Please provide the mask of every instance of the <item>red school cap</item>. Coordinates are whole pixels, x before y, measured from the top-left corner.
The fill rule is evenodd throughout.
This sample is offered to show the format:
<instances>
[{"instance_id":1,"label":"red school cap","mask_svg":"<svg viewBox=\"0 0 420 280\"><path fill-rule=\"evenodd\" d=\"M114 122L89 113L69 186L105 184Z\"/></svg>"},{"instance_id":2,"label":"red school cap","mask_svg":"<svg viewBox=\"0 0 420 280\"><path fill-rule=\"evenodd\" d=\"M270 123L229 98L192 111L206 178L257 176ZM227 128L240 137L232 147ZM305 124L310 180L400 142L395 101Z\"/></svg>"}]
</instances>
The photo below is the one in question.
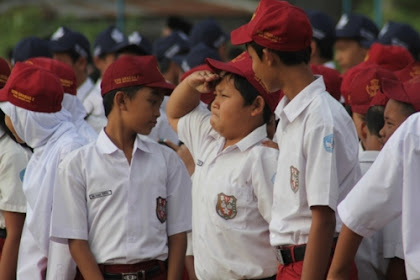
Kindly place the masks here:
<instances>
[{"instance_id":1,"label":"red school cap","mask_svg":"<svg viewBox=\"0 0 420 280\"><path fill-rule=\"evenodd\" d=\"M364 64L363 67L358 67L355 72L350 82L346 81L346 84L349 84L348 94L349 94L348 98L349 104L353 112L361 114L366 114L375 96L381 92L388 96L387 92L395 92L395 94L402 94L401 90L402 86L397 86L401 83L395 75L391 71L384 69L377 65L373 64ZM343 85L345 80L350 77L345 74L343 80ZM384 79L388 82L383 83Z\"/></svg>"},{"instance_id":2,"label":"red school cap","mask_svg":"<svg viewBox=\"0 0 420 280\"><path fill-rule=\"evenodd\" d=\"M168 90L168 96L172 91L175 85L168 83L162 75L158 68L158 64L156 58L153 56L137 56L127 55L119 58L108 67L103 76L101 84L101 92L102 96L115 89L119 89L127 87L138 86L145 86L153 88L159 88Z\"/></svg>"},{"instance_id":3,"label":"red school cap","mask_svg":"<svg viewBox=\"0 0 420 280\"><path fill-rule=\"evenodd\" d=\"M21 62L17 62L13 68L10 76L5 86L0 91L0 101L8 101L16 106L30 111L46 113L52 113L60 111L63 97L63 88L58 78L51 72L43 68L33 65Z\"/></svg>"},{"instance_id":4,"label":"red school cap","mask_svg":"<svg viewBox=\"0 0 420 280\"><path fill-rule=\"evenodd\" d=\"M69 65L63 62L54 59L43 57L39 57L35 58L31 58L25 61L25 63L33 64L50 71L58 77L63 87L64 93L75 95L77 94L77 82L75 74L73 68Z\"/></svg>"},{"instance_id":5,"label":"red school cap","mask_svg":"<svg viewBox=\"0 0 420 280\"><path fill-rule=\"evenodd\" d=\"M340 73L336 70L331 68L329 68L323 65L317 65L311 64L310 66L313 73L314 74L318 74L323 76L326 88L326 91L338 101L340 101L341 95L341 91L340 89L342 81L342 77Z\"/></svg>"},{"instance_id":6,"label":"red school cap","mask_svg":"<svg viewBox=\"0 0 420 280\"><path fill-rule=\"evenodd\" d=\"M273 113L280 99L281 90L273 93L268 92L261 80L257 77L252 69L252 61L248 53L245 51L239 55L235 58L229 62L223 62L216 60L207 58L206 63L213 69L217 72L224 71L238 75L246 78L249 83L257 90L269 107Z\"/></svg>"},{"instance_id":7,"label":"red school cap","mask_svg":"<svg viewBox=\"0 0 420 280\"><path fill-rule=\"evenodd\" d=\"M416 80L418 81L412 82L408 81L401 84L400 86L403 86L403 90L389 92L387 95L390 99L394 99L394 100L407 103L412 105L416 112L420 111L420 80ZM387 82L389 81L385 81L383 82Z\"/></svg>"},{"instance_id":8,"label":"red school cap","mask_svg":"<svg viewBox=\"0 0 420 280\"><path fill-rule=\"evenodd\" d=\"M413 62L414 62L414 59L410 52L405 48L401 46L387 45L383 45L378 43L374 43L370 48L365 61L369 63L377 64L383 68L392 71L397 71L402 69Z\"/></svg>"},{"instance_id":9,"label":"red school cap","mask_svg":"<svg viewBox=\"0 0 420 280\"><path fill-rule=\"evenodd\" d=\"M396 72L395 73L399 79L403 82L409 81L414 82L416 82L420 80L420 61L415 61L408 65L404 68Z\"/></svg>"},{"instance_id":10,"label":"red school cap","mask_svg":"<svg viewBox=\"0 0 420 280\"><path fill-rule=\"evenodd\" d=\"M286 1L268 0L261 0L250 22L236 29L231 32L231 40L234 45L244 44L253 41L259 45L270 49L290 52L302 50L311 45L312 35L312 26L306 14L302 9L292 5Z\"/></svg>"},{"instance_id":11,"label":"red school cap","mask_svg":"<svg viewBox=\"0 0 420 280\"><path fill-rule=\"evenodd\" d=\"M3 88L5 85L10 75L11 71L10 65L9 65L7 61L2 58L0 58L0 88Z\"/></svg>"}]
</instances>

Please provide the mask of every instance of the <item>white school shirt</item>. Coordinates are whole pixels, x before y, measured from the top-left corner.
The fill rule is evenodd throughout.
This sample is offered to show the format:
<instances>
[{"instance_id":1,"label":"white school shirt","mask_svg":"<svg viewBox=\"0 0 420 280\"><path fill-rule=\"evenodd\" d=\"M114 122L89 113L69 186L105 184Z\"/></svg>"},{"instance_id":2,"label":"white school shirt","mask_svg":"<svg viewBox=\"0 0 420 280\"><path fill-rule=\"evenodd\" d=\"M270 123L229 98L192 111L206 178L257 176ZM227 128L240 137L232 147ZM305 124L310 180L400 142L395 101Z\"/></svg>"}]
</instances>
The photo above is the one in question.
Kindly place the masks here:
<instances>
[{"instance_id":1,"label":"white school shirt","mask_svg":"<svg viewBox=\"0 0 420 280\"><path fill-rule=\"evenodd\" d=\"M384 256L385 236L385 230L380 230L368 238L364 238L359 246L355 259L359 279L380 280L385 279L386 272L388 265L388 260L386 260ZM377 157L380 151L368 150L363 150L359 150L359 162L363 176L366 173Z\"/></svg>"},{"instance_id":2,"label":"white school shirt","mask_svg":"<svg viewBox=\"0 0 420 280\"><path fill-rule=\"evenodd\" d=\"M322 77L317 75L315 80L290 101L286 96L279 103L275 111L279 119L276 135L279 147L279 154L277 171L274 188L272 219L270 226L270 239L273 246L289 244L303 244L307 243L312 220L310 207L318 205L327 206L336 211L337 204L344 198L360 177L360 168L358 160L358 139L353 121L340 103L335 100L325 89L325 85ZM336 232L340 232L341 224L337 218Z\"/></svg>"},{"instance_id":3,"label":"white school shirt","mask_svg":"<svg viewBox=\"0 0 420 280\"><path fill-rule=\"evenodd\" d=\"M106 126L107 120L104 109L100 86L101 82L99 78L95 85L92 80L88 77L79 87L77 91L77 96L82 103L87 113L85 120L94 130L98 133Z\"/></svg>"},{"instance_id":4,"label":"white school shirt","mask_svg":"<svg viewBox=\"0 0 420 280\"><path fill-rule=\"evenodd\" d=\"M178 132L180 139L189 149L196 163L193 179L193 250L196 276L200 279L251 279L269 277L277 273L277 263L275 252L269 242L268 224L271 216L272 191L277 159L277 150L261 146L261 141L267 137L265 124L256 129L238 143L223 150L225 139L212 129L209 121L211 113L200 105L178 121Z\"/></svg>"},{"instance_id":5,"label":"white school shirt","mask_svg":"<svg viewBox=\"0 0 420 280\"><path fill-rule=\"evenodd\" d=\"M22 187L22 183L26 167L32 153L29 149L23 147L11 139L0 126L0 228L5 228L5 221L2 212L3 211L22 213L26 213L26 199Z\"/></svg>"},{"instance_id":6,"label":"white school shirt","mask_svg":"<svg viewBox=\"0 0 420 280\"><path fill-rule=\"evenodd\" d=\"M338 211L343 223L353 231L361 236L368 237L398 216L402 214L402 230L405 265L408 279L420 279L420 206L419 202L420 192L419 184L420 180L420 113L416 113L408 118L396 131L387 142L371 167L345 199L339 204Z\"/></svg>"},{"instance_id":7,"label":"white school shirt","mask_svg":"<svg viewBox=\"0 0 420 280\"><path fill-rule=\"evenodd\" d=\"M168 236L191 230L191 181L185 166L175 152L168 148L150 140L146 137L138 135L134 143L132 160L130 166L123 152L114 145L105 132L101 131L96 142L92 143L68 156L59 167L59 182L62 187L55 192L52 219L51 235L56 238L88 240L90 248L98 263L117 264L130 264L154 259L165 260L168 256Z\"/></svg>"},{"instance_id":8,"label":"white school shirt","mask_svg":"<svg viewBox=\"0 0 420 280\"><path fill-rule=\"evenodd\" d=\"M86 111L78 97L70 94L65 93L63 98L62 105L65 109L71 113L72 117L72 121L76 127L78 133L88 141L86 142L94 142L97 138L97 134L95 130L85 121Z\"/></svg>"}]
</instances>

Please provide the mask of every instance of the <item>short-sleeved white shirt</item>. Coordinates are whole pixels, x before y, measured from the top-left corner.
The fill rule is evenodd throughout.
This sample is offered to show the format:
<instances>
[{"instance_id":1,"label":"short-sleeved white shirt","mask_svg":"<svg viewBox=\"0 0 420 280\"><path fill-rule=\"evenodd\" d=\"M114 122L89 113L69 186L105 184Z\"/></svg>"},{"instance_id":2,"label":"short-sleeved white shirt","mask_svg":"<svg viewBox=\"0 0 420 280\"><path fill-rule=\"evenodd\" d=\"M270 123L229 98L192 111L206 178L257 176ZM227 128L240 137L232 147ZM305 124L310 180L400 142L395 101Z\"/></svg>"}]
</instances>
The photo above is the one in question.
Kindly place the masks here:
<instances>
[{"instance_id":1,"label":"short-sleeved white shirt","mask_svg":"<svg viewBox=\"0 0 420 280\"><path fill-rule=\"evenodd\" d=\"M23 178L27 164L31 155L30 150L23 147L14 141L0 128L0 204L0 228L5 228L5 222L1 211L7 211L11 212L24 213L26 212L26 199L22 187Z\"/></svg>"},{"instance_id":2,"label":"short-sleeved white shirt","mask_svg":"<svg viewBox=\"0 0 420 280\"><path fill-rule=\"evenodd\" d=\"M101 79L99 79L95 85L91 79L87 78L84 83L80 85L77 91L77 96L82 103L85 109L87 114L86 118L86 122L98 133L106 126L107 120L104 109L103 104L103 100L101 95L101 91L100 87Z\"/></svg>"},{"instance_id":3,"label":"short-sleeved white shirt","mask_svg":"<svg viewBox=\"0 0 420 280\"><path fill-rule=\"evenodd\" d=\"M98 263L134 263L154 259L165 260L168 256L167 236L191 230L191 181L184 165L175 152L143 136L138 135L134 143L132 160L130 166L123 152L114 145L105 132L101 130L97 141L82 148L69 155L59 167L59 180L61 187L54 192L54 199L51 236L56 238L89 240L90 248Z\"/></svg>"},{"instance_id":4,"label":"short-sleeved white shirt","mask_svg":"<svg viewBox=\"0 0 420 280\"><path fill-rule=\"evenodd\" d=\"M420 113L416 113L406 120L391 137L383 148L372 166L338 207L338 211L343 223L353 231L362 236L368 237L402 213L402 229L403 243L406 271L408 279L420 279L420 237L419 233L420 227L420 209L419 205L420 190L419 186L420 178Z\"/></svg>"},{"instance_id":5,"label":"short-sleeved white shirt","mask_svg":"<svg viewBox=\"0 0 420 280\"><path fill-rule=\"evenodd\" d=\"M360 168L358 160L358 140L353 121L340 103L330 96L325 90L325 86L322 77L318 77L290 101L286 96L280 102L275 112L279 120L276 135L280 151L274 189L272 220L270 224L270 239L273 246L289 244L302 244L307 243L312 220L311 206L321 205L329 207L335 211L337 205L351 189L360 177ZM342 225L337 218L336 229L338 233Z\"/></svg>"},{"instance_id":6,"label":"short-sleeved white shirt","mask_svg":"<svg viewBox=\"0 0 420 280\"><path fill-rule=\"evenodd\" d=\"M277 160L277 150L261 146L261 141L267 137L265 124L256 129L236 144L223 149L225 139L212 129L210 122L210 112L201 105L194 110L180 119L178 125L178 132L180 139L189 149L196 163L193 179L193 249L196 275L200 279L251 279L269 277L276 273L277 267L275 252L270 245L268 225L271 215L272 192Z\"/></svg>"}]
</instances>

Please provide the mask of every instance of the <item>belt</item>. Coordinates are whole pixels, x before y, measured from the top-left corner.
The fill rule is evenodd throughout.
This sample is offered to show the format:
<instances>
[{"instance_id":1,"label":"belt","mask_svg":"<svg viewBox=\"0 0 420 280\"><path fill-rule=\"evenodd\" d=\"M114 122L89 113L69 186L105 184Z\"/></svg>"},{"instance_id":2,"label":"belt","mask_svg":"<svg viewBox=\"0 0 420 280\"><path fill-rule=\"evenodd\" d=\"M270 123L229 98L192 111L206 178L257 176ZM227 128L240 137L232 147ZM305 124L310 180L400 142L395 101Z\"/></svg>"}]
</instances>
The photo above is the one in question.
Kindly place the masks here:
<instances>
[{"instance_id":1,"label":"belt","mask_svg":"<svg viewBox=\"0 0 420 280\"><path fill-rule=\"evenodd\" d=\"M7 232L5 228L0 228L0 238L6 238L7 236Z\"/></svg>"},{"instance_id":2,"label":"belt","mask_svg":"<svg viewBox=\"0 0 420 280\"><path fill-rule=\"evenodd\" d=\"M304 259L306 248L306 244L301 244L301 245L279 246L276 247L276 251L277 259L281 265L288 265L292 263L303 261ZM338 237L334 237L333 241L333 245L331 249L331 256L333 255L335 247Z\"/></svg>"},{"instance_id":3,"label":"belt","mask_svg":"<svg viewBox=\"0 0 420 280\"><path fill-rule=\"evenodd\" d=\"M164 261L153 260L134 264L116 264L112 265L100 264L98 265L105 279L134 280L143 280L157 275L166 271L166 266Z\"/></svg>"}]
</instances>

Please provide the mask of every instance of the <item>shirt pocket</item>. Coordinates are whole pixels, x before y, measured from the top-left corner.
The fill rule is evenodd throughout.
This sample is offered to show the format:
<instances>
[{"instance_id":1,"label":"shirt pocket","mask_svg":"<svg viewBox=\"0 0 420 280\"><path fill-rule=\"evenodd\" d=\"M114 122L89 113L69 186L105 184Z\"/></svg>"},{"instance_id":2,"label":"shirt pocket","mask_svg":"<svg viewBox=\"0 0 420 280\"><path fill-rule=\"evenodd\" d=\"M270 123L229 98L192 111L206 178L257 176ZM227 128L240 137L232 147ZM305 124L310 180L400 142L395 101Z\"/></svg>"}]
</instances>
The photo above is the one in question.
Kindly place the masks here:
<instances>
[{"instance_id":1,"label":"shirt pocket","mask_svg":"<svg viewBox=\"0 0 420 280\"><path fill-rule=\"evenodd\" d=\"M219 184L216 192L213 192L209 201L210 205L208 205L209 214L211 218L212 223L218 227L224 229L245 229L248 223L247 219L248 215L252 208L253 204L257 205L255 200L254 202L251 187L244 185L234 185L226 186L222 188L219 187L223 185Z\"/></svg>"}]
</instances>

